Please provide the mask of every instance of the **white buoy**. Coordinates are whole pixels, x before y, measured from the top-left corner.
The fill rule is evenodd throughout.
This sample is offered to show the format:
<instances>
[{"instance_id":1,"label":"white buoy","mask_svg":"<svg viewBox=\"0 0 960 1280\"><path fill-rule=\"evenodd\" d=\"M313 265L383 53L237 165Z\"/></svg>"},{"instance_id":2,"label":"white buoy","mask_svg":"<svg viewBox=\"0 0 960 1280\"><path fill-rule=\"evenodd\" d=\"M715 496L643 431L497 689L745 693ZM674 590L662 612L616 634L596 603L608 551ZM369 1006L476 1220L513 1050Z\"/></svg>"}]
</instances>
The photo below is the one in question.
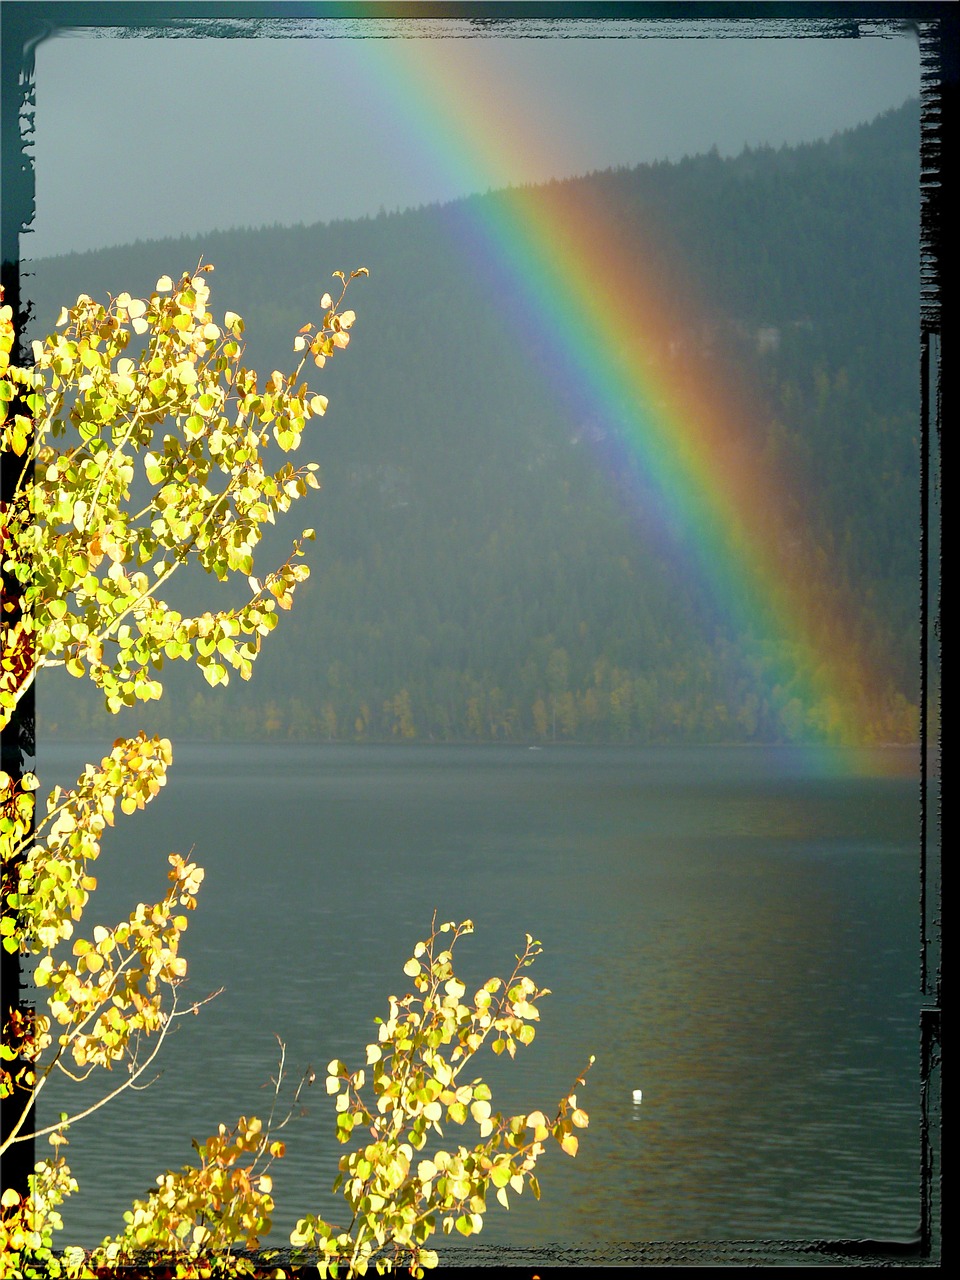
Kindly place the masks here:
<instances>
[{"instance_id":1,"label":"white buoy","mask_svg":"<svg viewBox=\"0 0 960 1280\"><path fill-rule=\"evenodd\" d=\"M632 1093L632 1099L635 1104L641 1104L643 1095L642 1089L634 1089Z\"/></svg>"}]
</instances>

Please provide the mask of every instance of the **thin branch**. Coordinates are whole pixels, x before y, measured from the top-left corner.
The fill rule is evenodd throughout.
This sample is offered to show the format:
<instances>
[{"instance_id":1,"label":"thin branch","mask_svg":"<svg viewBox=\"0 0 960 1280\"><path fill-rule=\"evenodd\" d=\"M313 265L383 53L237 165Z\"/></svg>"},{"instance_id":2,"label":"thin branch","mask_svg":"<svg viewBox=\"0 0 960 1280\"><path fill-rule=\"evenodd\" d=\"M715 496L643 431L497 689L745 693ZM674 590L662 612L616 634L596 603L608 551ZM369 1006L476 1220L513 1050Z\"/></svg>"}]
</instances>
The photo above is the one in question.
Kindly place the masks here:
<instances>
[{"instance_id":1,"label":"thin branch","mask_svg":"<svg viewBox=\"0 0 960 1280\"><path fill-rule=\"evenodd\" d=\"M79 1035L90 1021L98 1015L112 997L112 990L70 1033L61 1035L56 1053L43 1070L40 1078L31 1090L20 1116L7 1137L0 1146L0 1156L14 1141L24 1141L35 1135L18 1135L39 1095L69 1044ZM131 951L114 973L114 986L117 979L137 953Z\"/></svg>"},{"instance_id":2,"label":"thin branch","mask_svg":"<svg viewBox=\"0 0 960 1280\"><path fill-rule=\"evenodd\" d=\"M86 1080L95 1068L95 1064L91 1064L85 1072L81 1075L76 1075L64 1066L58 1055L51 1064L55 1066L72 1080L78 1083L81 1083Z\"/></svg>"},{"instance_id":3,"label":"thin branch","mask_svg":"<svg viewBox=\"0 0 960 1280\"><path fill-rule=\"evenodd\" d=\"M158 1053L176 1012L175 1007L161 1025L161 1030L155 1047L149 1057L130 1078L90 1107L57 1123L28 1134L19 1134L10 1138L7 1143L26 1141L58 1131L91 1115L128 1088L134 1087L136 1081L149 1066ZM39 1092L39 1085L35 1092ZM174 1007L176 1002L174 995Z\"/></svg>"},{"instance_id":4,"label":"thin branch","mask_svg":"<svg viewBox=\"0 0 960 1280\"><path fill-rule=\"evenodd\" d=\"M130 421L124 433L101 470L94 492L88 507L87 518L78 532L82 534L86 533L88 529L99 499L100 493L108 472L124 447L129 441L132 434L140 419L144 416L142 409L137 409Z\"/></svg>"}]
</instances>

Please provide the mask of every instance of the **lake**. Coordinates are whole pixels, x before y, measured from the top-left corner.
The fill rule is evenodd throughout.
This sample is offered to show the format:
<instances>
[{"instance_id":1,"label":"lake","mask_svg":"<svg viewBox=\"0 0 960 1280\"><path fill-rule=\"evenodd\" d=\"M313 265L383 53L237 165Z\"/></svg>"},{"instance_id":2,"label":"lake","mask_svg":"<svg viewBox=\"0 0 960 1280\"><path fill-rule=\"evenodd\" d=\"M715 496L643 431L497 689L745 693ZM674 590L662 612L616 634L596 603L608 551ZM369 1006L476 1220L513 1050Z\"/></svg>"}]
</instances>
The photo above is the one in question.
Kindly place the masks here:
<instances>
[{"instance_id":1,"label":"lake","mask_svg":"<svg viewBox=\"0 0 960 1280\"><path fill-rule=\"evenodd\" d=\"M82 1191L65 1204L63 1243L92 1244L121 1225L122 1213L162 1170L189 1162L191 1145L242 1114L265 1114L281 1036L293 1082L312 1063L320 1079L304 1096L309 1111L284 1130L288 1155L273 1167L278 1211L269 1243L283 1245L296 1218L309 1210L343 1218L329 1190L340 1154L322 1070L335 1055L358 1067L389 997L409 989L401 968L437 910L439 919L473 919L477 932L458 945L459 969L468 985L509 971L528 931L544 944L532 975L554 992L542 1005L537 1040L511 1064L489 1058L495 1109L552 1111L593 1054L597 1055L580 1102L591 1115L576 1160L552 1150L541 1164L542 1202L512 1197L509 1214L492 1199L480 1243L530 1246L668 1240L910 1238L919 1225L919 985L917 752L889 749L887 776L858 776L844 751L812 755L797 748L620 748L181 744L164 792L142 815L117 819L96 869L100 881L83 932L164 895L168 851L190 851L207 873L185 941L192 997L226 987L163 1046L161 1078L143 1093L129 1093L71 1131L67 1154ZM42 793L103 753L103 746L40 745ZM86 1088L55 1086L44 1099L43 1120L89 1096Z\"/></svg>"}]
</instances>

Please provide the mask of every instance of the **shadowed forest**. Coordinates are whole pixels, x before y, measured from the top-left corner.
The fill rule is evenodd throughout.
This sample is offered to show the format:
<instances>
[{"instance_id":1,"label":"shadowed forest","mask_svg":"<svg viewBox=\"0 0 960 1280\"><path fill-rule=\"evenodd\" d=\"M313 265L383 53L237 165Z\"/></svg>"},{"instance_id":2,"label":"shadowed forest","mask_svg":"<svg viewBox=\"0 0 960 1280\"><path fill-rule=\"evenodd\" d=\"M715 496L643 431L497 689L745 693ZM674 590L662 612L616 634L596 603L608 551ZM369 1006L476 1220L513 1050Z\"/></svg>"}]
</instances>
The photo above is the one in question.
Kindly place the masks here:
<instances>
[{"instance_id":1,"label":"shadowed forest","mask_svg":"<svg viewBox=\"0 0 960 1280\"><path fill-rule=\"evenodd\" d=\"M258 551L258 572L271 568L304 526L316 527L310 577L257 661L255 679L226 699L174 663L167 698L134 711L137 728L203 739L697 743L798 741L831 735L832 708L813 705L782 674L791 664L777 643L724 613L695 573L684 527L649 499L642 474L614 448L615 424L555 369L536 329L515 321L522 308L502 277L493 285L470 259L470 229L510 196L495 192L455 202L348 222L211 233L35 262L24 285L34 304L30 337L43 335L78 293L148 295L158 277L213 262L213 312L236 309L246 320L247 363L262 371L293 369L292 337L317 310L334 269L370 268L350 294L358 318L348 356L310 378L331 404L303 451L321 464L322 485ZM660 348L637 356L679 379L685 362L734 369L757 407L759 449L774 471L791 476L792 513L841 596L863 658L884 676L868 730L872 742L916 741L919 653L919 105L915 102L828 142L605 171L578 179L646 256L649 275L677 305L662 315ZM38 681L39 737L124 733L101 709L96 690L57 671Z\"/></svg>"}]
</instances>

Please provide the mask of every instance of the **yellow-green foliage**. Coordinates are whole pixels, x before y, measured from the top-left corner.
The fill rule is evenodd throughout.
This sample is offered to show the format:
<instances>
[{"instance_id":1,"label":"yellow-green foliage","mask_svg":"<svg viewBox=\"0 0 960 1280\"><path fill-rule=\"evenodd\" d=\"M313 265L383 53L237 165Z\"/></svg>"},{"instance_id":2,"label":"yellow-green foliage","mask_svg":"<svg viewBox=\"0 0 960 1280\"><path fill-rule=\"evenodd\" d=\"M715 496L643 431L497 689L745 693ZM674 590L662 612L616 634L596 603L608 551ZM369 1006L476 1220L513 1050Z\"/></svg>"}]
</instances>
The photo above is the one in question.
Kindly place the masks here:
<instances>
[{"instance_id":1,"label":"yellow-green foliage","mask_svg":"<svg viewBox=\"0 0 960 1280\"><path fill-rule=\"evenodd\" d=\"M345 1232L312 1215L300 1220L290 1242L318 1250L322 1275L339 1260L347 1261L349 1274L363 1274L371 1265L384 1272L403 1262L419 1275L438 1260L426 1243L438 1227L468 1236L481 1230L490 1187L506 1209L509 1189L520 1195L526 1182L537 1199L540 1193L534 1170L550 1136L569 1154L575 1156L579 1141L574 1131L589 1123L573 1092L561 1101L552 1121L540 1111L505 1118L493 1110L491 1090L480 1077L462 1078L483 1044L514 1057L517 1042L524 1046L534 1040L539 999L550 993L521 973L542 950L529 935L509 979L491 978L465 1004L466 988L453 972L452 953L457 939L473 930L472 922L436 924L429 938L418 943L403 972L412 979L416 994L390 998L388 1019L379 1022L378 1039L366 1047L366 1067L352 1072L338 1059L328 1064L327 1093L336 1096L337 1139L346 1145L361 1130L364 1140L340 1160L338 1180L350 1210L352 1227ZM442 1125L472 1126L478 1131L467 1143L446 1141ZM444 1144L417 1158L434 1136Z\"/></svg>"},{"instance_id":2,"label":"yellow-green foliage","mask_svg":"<svg viewBox=\"0 0 960 1280\"><path fill-rule=\"evenodd\" d=\"M0 448L19 479L0 516L3 579L0 725L7 725L40 669L59 666L98 685L110 710L161 697L164 660L193 661L212 686L227 685L231 668L248 680L261 643L310 571L301 561L306 529L280 568L258 577L253 563L262 528L316 484L316 465L265 467L264 451L272 441L287 454L297 449L310 418L324 413L327 401L299 380L308 358L318 367L347 345L356 314L340 307L351 279L338 271L339 298L321 297L322 322L304 325L292 343L300 363L290 376L274 370L264 382L242 364L243 320L229 310L218 323L209 309L208 266L177 282L163 276L147 300L121 293L104 306L83 295L59 316L56 333L33 344L33 363L12 365L14 333L10 307L0 307ZM137 904L124 921L80 930L97 880L92 872L104 830L158 795L173 757L170 741L141 735L117 741L97 766L88 764L72 790L55 789L39 808L37 776L0 774L3 948L32 964L46 1011L6 1010L0 1046L0 1095L19 1099L21 1116L1 1147L47 1135L55 1158L38 1162L26 1198L8 1187L0 1200L0 1246L5 1276L89 1275L132 1262L143 1251L170 1259L176 1275L199 1276L253 1269L237 1248L256 1249L273 1213L269 1165L285 1151L275 1134L289 1121L275 1117L283 1075L282 1051L270 1118L245 1117L195 1146L200 1162L157 1178L157 1188L126 1215L126 1229L89 1256L77 1249L51 1253L60 1202L77 1187L63 1156L66 1130L136 1083L155 1057L174 1020L198 1009L177 999L188 968L179 946L204 873L196 864L171 853L167 893L155 904ZM370 1077L332 1062L326 1087L336 1098L336 1137L345 1144L363 1129L363 1142L339 1163L352 1224L343 1231L309 1215L298 1224L291 1243L319 1250L324 1268L387 1269L401 1259L419 1269L436 1261L426 1242L438 1225L468 1235L480 1229L489 1185L503 1204L527 1182L538 1195L534 1166L550 1135L572 1156L587 1118L571 1093L550 1122L538 1111L505 1120L493 1112L490 1091L480 1079L459 1083L462 1070L485 1042L497 1053L532 1041L541 991L521 972L540 950L531 937L509 980L491 979L468 1004L452 968L452 946L471 924L435 929L405 968L418 994L390 1000L390 1015L366 1053ZM162 596L173 573L190 561L222 580L244 580L248 599L235 607L184 618ZM97 1102L30 1133L31 1108L55 1070L77 1081L101 1070L114 1073ZM480 1141L415 1159L430 1135L471 1120ZM438 935L453 932L448 949L437 950Z\"/></svg>"},{"instance_id":3,"label":"yellow-green foliage","mask_svg":"<svg viewBox=\"0 0 960 1280\"><path fill-rule=\"evenodd\" d=\"M228 310L218 325L208 309L207 266L175 285L165 276L147 301L121 294L105 307L85 296L60 314L57 333L33 344L34 365L2 369L0 446L29 463L3 516L4 573L19 586L19 599L8 601L0 682L0 723L4 723L40 668L62 665L76 677L87 673L104 692L110 710L160 697L163 658L193 660L211 685L227 684L231 667L247 680L262 638L276 626L276 608L290 608L294 588L309 575L307 566L295 563L314 531L305 529L287 562L262 580L254 576L254 554L263 526L317 484L315 464L267 470L261 455L272 438L285 453L297 449L308 420L325 412L327 401L298 380L310 353L318 365L347 344L355 313L338 311L347 280L336 304L325 294L323 322L305 326L295 341L301 362L290 376L274 370L264 384L242 364L243 319ZM250 599L240 607L186 619L166 605L159 591L189 558L220 579L247 577ZM133 503L130 489L139 470L152 488L147 502ZM6 361L14 339L8 307L4 307L2 342ZM8 412L16 402L29 413Z\"/></svg>"}]
</instances>

